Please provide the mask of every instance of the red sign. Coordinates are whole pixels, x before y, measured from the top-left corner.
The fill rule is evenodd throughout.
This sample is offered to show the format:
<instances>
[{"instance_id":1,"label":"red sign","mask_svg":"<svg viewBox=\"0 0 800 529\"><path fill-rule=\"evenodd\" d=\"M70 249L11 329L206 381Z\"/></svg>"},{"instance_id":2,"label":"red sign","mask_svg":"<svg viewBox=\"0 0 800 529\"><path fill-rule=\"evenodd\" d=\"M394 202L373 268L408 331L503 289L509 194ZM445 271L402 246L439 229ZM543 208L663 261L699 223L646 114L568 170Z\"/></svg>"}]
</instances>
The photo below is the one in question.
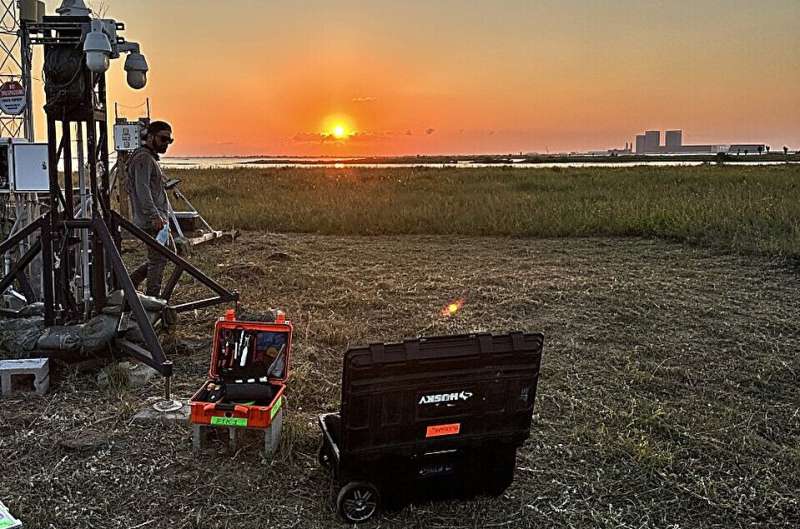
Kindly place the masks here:
<instances>
[{"instance_id":1,"label":"red sign","mask_svg":"<svg viewBox=\"0 0 800 529\"><path fill-rule=\"evenodd\" d=\"M437 437L459 434L460 430L460 423L454 423L452 424L446 424L442 425L428 426L426 432L426 438Z\"/></svg>"},{"instance_id":2,"label":"red sign","mask_svg":"<svg viewBox=\"0 0 800 529\"><path fill-rule=\"evenodd\" d=\"M26 106L26 91L22 84L17 81L7 81L0 86L0 110L7 114L14 115L22 114Z\"/></svg>"}]
</instances>

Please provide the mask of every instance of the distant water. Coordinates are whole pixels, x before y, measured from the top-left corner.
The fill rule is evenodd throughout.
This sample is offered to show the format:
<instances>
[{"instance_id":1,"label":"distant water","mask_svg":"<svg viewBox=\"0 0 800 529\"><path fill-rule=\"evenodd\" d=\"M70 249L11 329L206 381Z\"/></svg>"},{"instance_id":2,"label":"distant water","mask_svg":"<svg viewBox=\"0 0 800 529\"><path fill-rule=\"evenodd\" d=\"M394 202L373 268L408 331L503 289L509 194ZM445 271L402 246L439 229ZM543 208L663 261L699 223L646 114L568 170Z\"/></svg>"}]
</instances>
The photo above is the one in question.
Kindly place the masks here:
<instances>
[{"instance_id":1,"label":"distant water","mask_svg":"<svg viewBox=\"0 0 800 529\"><path fill-rule=\"evenodd\" d=\"M271 160L263 163L263 158L170 158L162 158L162 165L167 168L174 169L244 168L258 169L263 168L324 168L328 169L351 168L407 168L414 167L437 168L497 168L504 167L525 169L536 168L571 168L648 166L657 167L700 166L707 162L695 161L662 161L610 162L574 162L532 163L517 162L507 163L478 163L468 162L446 163L350 163L345 159L328 162L321 162L317 158L311 163L306 158L286 158L279 161ZM780 165L787 162L775 161L749 161L745 162L724 162L728 165Z\"/></svg>"},{"instance_id":2,"label":"distant water","mask_svg":"<svg viewBox=\"0 0 800 529\"><path fill-rule=\"evenodd\" d=\"M168 157L161 160L162 166L169 169L218 169L223 168L278 169L282 168L311 169L316 168L333 169L356 168L372 168L376 169L421 167L426 168L457 168L461 169L478 168L508 168L527 169L609 167L621 167L642 166L663 167L696 166L715 162L658 160L650 161L609 162L602 161L592 162L549 162L533 163L515 160L493 163L462 161L451 163L366 163L350 162L346 159L338 159L327 161L317 158L286 158L266 160L262 158L216 157ZM778 161L754 161L726 161L725 165L781 165L788 162ZM110 162L112 166L116 163L115 156L111 156ZM59 164L59 169L63 171L63 159ZM77 160L73 160L73 169L77 168ZM797 164L798 162L793 161L788 163Z\"/></svg>"}]
</instances>

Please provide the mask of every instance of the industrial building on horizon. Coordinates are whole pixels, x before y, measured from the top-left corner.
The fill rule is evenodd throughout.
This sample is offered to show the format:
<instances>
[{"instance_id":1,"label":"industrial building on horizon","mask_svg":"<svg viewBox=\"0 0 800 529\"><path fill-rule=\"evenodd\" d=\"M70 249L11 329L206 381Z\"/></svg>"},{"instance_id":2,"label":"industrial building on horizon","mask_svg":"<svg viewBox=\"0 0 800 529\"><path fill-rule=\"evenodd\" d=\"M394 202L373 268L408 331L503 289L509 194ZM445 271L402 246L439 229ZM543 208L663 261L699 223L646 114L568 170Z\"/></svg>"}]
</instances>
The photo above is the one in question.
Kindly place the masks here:
<instances>
[{"instance_id":1,"label":"industrial building on horizon","mask_svg":"<svg viewBox=\"0 0 800 529\"><path fill-rule=\"evenodd\" d=\"M768 146L764 144L719 144L697 145L683 145L682 130L669 130L665 132L665 145L661 145L661 131L651 130L636 136L635 141L635 154L715 154L719 153L736 154L760 154L769 150Z\"/></svg>"}]
</instances>

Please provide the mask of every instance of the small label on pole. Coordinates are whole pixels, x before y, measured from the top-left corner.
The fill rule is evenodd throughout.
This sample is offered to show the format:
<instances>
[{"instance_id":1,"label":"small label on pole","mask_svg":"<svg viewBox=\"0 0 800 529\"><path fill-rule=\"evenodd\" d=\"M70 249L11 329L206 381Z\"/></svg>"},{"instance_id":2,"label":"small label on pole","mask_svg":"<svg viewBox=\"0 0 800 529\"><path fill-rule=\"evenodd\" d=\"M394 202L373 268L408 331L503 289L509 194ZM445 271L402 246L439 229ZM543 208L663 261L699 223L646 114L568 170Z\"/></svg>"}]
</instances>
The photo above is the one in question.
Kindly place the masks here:
<instances>
[{"instance_id":1,"label":"small label on pole","mask_svg":"<svg viewBox=\"0 0 800 529\"><path fill-rule=\"evenodd\" d=\"M17 81L8 81L0 85L0 110L9 115L19 115L23 113L26 107L26 91L22 84Z\"/></svg>"}]
</instances>

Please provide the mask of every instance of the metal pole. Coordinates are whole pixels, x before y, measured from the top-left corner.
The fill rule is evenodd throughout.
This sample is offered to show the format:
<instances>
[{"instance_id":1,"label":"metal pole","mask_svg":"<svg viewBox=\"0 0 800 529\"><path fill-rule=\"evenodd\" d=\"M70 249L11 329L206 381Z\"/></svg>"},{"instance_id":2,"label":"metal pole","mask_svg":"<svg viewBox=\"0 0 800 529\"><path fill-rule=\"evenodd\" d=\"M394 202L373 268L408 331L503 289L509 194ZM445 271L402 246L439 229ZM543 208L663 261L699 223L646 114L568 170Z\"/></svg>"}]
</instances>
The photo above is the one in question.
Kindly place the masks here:
<instances>
[{"instance_id":1,"label":"metal pole","mask_svg":"<svg viewBox=\"0 0 800 529\"><path fill-rule=\"evenodd\" d=\"M86 183L86 175L84 153L84 139L83 123L79 121L77 124L77 147L80 205L81 203L81 213L80 217L84 219L92 219L91 203ZM85 314L88 318L90 308L91 292L89 288L90 282L89 243L89 235L88 230L81 230L80 260L80 289L79 296L83 299L85 306Z\"/></svg>"},{"instance_id":2,"label":"metal pole","mask_svg":"<svg viewBox=\"0 0 800 529\"><path fill-rule=\"evenodd\" d=\"M46 223L42 228L42 266L43 288L43 299L45 307L45 327L53 326L56 322L57 315L56 310L56 284L53 266L53 255L52 236L57 233L58 225L58 207L59 181L57 145L57 130L55 118L47 114L47 127L50 193L48 197L49 207Z\"/></svg>"},{"instance_id":3,"label":"metal pole","mask_svg":"<svg viewBox=\"0 0 800 529\"><path fill-rule=\"evenodd\" d=\"M20 40L21 54L22 78L26 93L26 104L24 114L24 135L27 140L31 142L35 142L32 89L32 77L31 73L32 65L32 48L30 42L30 36L27 29L27 23L24 21L20 21Z\"/></svg>"},{"instance_id":4,"label":"metal pole","mask_svg":"<svg viewBox=\"0 0 800 529\"><path fill-rule=\"evenodd\" d=\"M171 376L167 376L166 378L165 376L165 400L167 401L171 400Z\"/></svg>"}]
</instances>

